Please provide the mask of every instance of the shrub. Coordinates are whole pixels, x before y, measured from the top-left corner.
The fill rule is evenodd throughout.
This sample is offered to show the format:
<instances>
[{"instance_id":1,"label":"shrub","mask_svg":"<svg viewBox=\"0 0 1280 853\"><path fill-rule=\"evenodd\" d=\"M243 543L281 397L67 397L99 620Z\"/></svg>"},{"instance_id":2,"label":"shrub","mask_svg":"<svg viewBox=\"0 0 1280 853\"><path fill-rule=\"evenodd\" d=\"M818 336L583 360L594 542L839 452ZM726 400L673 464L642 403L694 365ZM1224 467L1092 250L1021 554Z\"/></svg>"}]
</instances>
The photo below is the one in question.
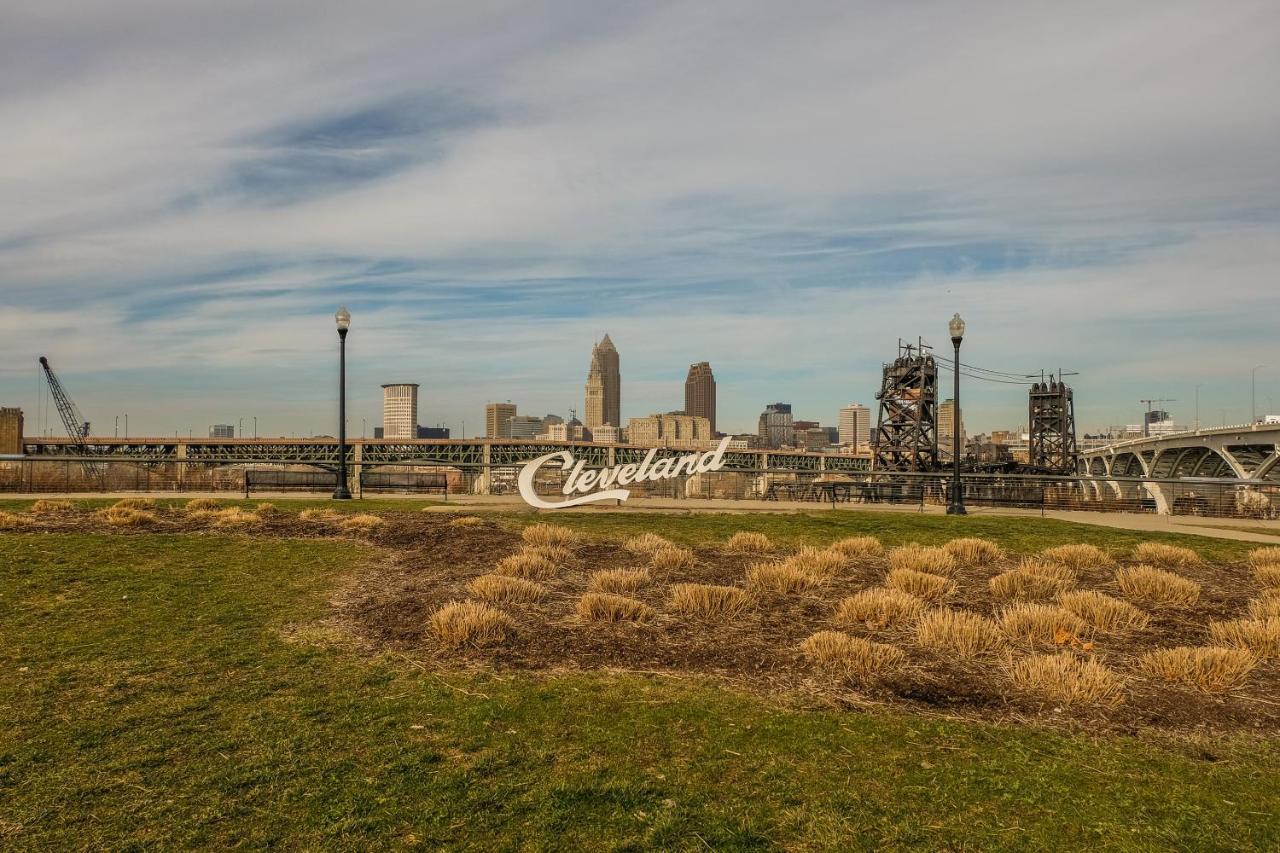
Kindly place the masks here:
<instances>
[{"instance_id":1,"label":"shrub","mask_svg":"<svg viewBox=\"0 0 1280 853\"><path fill-rule=\"evenodd\" d=\"M1146 565L1140 565L1135 567L1123 568L1116 572L1115 580L1118 587L1128 598L1154 606L1189 606L1197 602L1200 592L1200 586L1195 582L1172 573Z\"/></svg>"},{"instance_id":2,"label":"shrub","mask_svg":"<svg viewBox=\"0 0 1280 853\"><path fill-rule=\"evenodd\" d=\"M749 597L745 590L731 586L685 583L671 586L670 605L673 610L684 614L705 617L722 617L736 615L748 605Z\"/></svg>"},{"instance_id":3,"label":"shrub","mask_svg":"<svg viewBox=\"0 0 1280 853\"><path fill-rule=\"evenodd\" d=\"M696 562L694 553L689 549L677 546L667 546L652 552L650 559L650 565L656 569L668 571L692 568Z\"/></svg>"},{"instance_id":4,"label":"shrub","mask_svg":"<svg viewBox=\"0 0 1280 853\"><path fill-rule=\"evenodd\" d=\"M514 630L514 623L504 612L485 603L467 600L449 602L436 611L430 618L429 625L432 632L443 644L455 648L466 645L479 646L492 645L504 641Z\"/></svg>"},{"instance_id":5,"label":"shrub","mask_svg":"<svg viewBox=\"0 0 1280 853\"><path fill-rule=\"evenodd\" d=\"M261 517L237 507L231 507L210 513L214 526L226 528L247 527L261 523Z\"/></svg>"},{"instance_id":6,"label":"shrub","mask_svg":"<svg viewBox=\"0 0 1280 853\"><path fill-rule=\"evenodd\" d=\"M1267 590L1260 597L1251 601L1248 609L1250 616L1256 619L1262 619L1274 617L1280 617L1280 590Z\"/></svg>"},{"instance_id":7,"label":"shrub","mask_svg":"<svg viewBox=\"0 0 1280 853\"><path fill-rule=\"evenodd\" d=\"M1255 576L1260 585L1267 589L1274 590L1280 590L1280 564L1260 564L1255 566Z\"/></svg>"},{"instance_id":8,"label":"shrub","mask_svg":"<svg viewBox=\"0 0 1280 853\"><path fill-rule=\"evenodd\" d=\"M1032 561L1025 561L1018 568L1004 572L989 579L989 587L994 597L1000 600L1048 601L1072 586L1074 582L1074 576L1069 568L1053 563L1039 563Z\"/></svg>"},{"instance_id":9,"label":"shrub","mask_svg":"<svg viewBox=\"0 0 1280 853\"><path fill-rule=\"evenodd\" d=\"M1036 645L1062 645L1078 637L1087 627L1086 623L1077 615L1059 606L1033 603L1020 603L1005 608L1001 611L998 622L1002 631L1012 639L1026 642Z\"/></svg>"},{"instance_id":10,"label":"shrub","mask_svg":"<svg viewBox=\"0 0 1280 853\"><path fill-rule=\"evenodd\" d=\"M481 518L473 515L463 515L452 518L448 523L450 527L473 527L482 525L485 521ZM424 512L431 508L424 508Z\"/></svg>"},{"instance_id":11,"label":"shrub","mask_svg":"<svg viewBox=\"0 0 1280 853\"><path fill-rule=\"evenodd\" d=\"M985 539L970 537L951 540L942 547L955 558L959 564L967 566L986 565L1000 559L1004 551L995 543Z\"/></svg>"},{"instance_id":12,"label":"shrub","mask_svg":"<svg viewBox=\"0 0 1280 853\"><path fill-rule=\"evenodd\" d=\"M142 510L155 510L157 507L156 501L149 498L127 498L117 501L111 508Z\"/></svg>"},{"instance_id":13,"label":"shrub","mask_svg":"<svg viewBox=\"0 0 1280 853\"><path fill-rule=\"evenodd\" d=\"M1067 704L1100 704L1112 706L1121 703L1124 698L1124 683L1118 675L1093 659L1077 657L1069 652L1049 655L1035 655L1012 662L1008 669L1009 680L1017 690L1052 701Z\"/></svg>"},{"instance_id":14,"label":"shrub","mask_svg":"<svg viewBox=\"0 0 1280 853\"><path fill-rule=\"evenodd\" d=\"M884 552L884 548L879 539L873 536L854 536L838 540L829 546L829 550L836 552L848 559L855 559L881 556Z\"/></svg>"},{"instance_id":15,"label":"shrub","mask_svg":"<svg viewBox=\"0 0 1280 853\"><path fill-rule=\"evenodd\" d=\"M774 547L769 537L762 533L746 531L738 531L731 536L726 543L726 549L733 552L750 553L768 551Z\"/></svg>"},{"instance_id":16,"label":"shrub","mask_svg":"<svg viewBox=\"0 0 1280 853\"><path fill-rule=\"evenodd\" d=\"M381 528L386 524L385 520L376 515L365 513L359 513L342 518L338 523L342 530L351 533L369 533Z\"/></svg>"},{"instance_id":17,"label":"shrub","mask_svg":"<svg viewBox=\"0 0 1280 853\"><path fill-rule=\"evenodd\" d=\"M754 591L778 594L791 594L825 584L828 577L803 571L788 562L774 562L772 563L758 563L751 566L746 573L746 583L748 588Z\"/></svg>"},{"instance_id":18,"label":"shrub","mask_svg":"<svg viewBox=\"0 0 1280 853\"><path fill-rule=\"evenodd\" d=\"M640 554L652 554L657 551L666 548L676 547L672 542L659 535L650 532L646 532L630 537L622 542L622 547L629 552Z\"/></svg>"},{"instance_id":19,"label":"shrub","mask_svg":"<svg viewBox=\"0 0 1280 853\"><path fill-rule=\"evenodd\" d=\"M1271 617L1263 619L1220 621L1212 621L1209 626L1209 634L1217 645L1248 650L1260 659L1280 657L1280 617Z\"/></svg>"},{"instance_id":20,"label":"shrub","mask_svg":"<svg viewBox=\"0 0 1280 853\"><path fill-rule=\"evenodd\" d=\"M1252 654L1242 649L1215 647L1179 647L1162 649L1146 653L1139 660L1140 668L1152 675L1167 681L1187 684L1209 693L1220 693L1242 685L1258 661Z\"/></svg>"},{"instance_id":21,"label":"shrub","mask_svg":"<svg viewBox=\"0 0 1280 853\"><path fill-rule=\"evenodd\" d=\"M1249 561L1254 567L1271 566L1280 566L1280 546L1270 546L1250 551L1248 557Z\"/></svg>"},{"instance_id":22,"label":"shrub","mask_svg":"<svg viewBox=\"0 0 1280 853\"><path fill-rule=\"evenodd\" d=\"M888 587L930 602L939 600L953 591L953 585L947 578L906 568L892 569L887 575L885 581Z\"/></svg>"},{"instance_id":23,"label":"shrub","mask_svg":"<svg viewBox=\"0 0 1280 853\"><path fill-rule=\"evenodd\" d=\"M1041 552L1040 556L1045 560L1063 565L1074 570L1078 570L1095 566L1104 566L1112 563L1111 558L1099 548L1091 544L1080 543L1057 546Z\"/></svg>"},{"instance_id":24,"label":"shrub","mask_svg":"<svg viewBox=\"0 0 1280 853\"><path fill-rule=\"evenodd\" d=\"M576 609L579 617L587 621L614 623L624 621L647 622L656 615L652 608L638 600L611 593L594 592L585 594L579 599Z\"/></svg>"},{"instance_id":25,"label":"shrub","mask_svg":"<svg viewBox=\"0 0 1280 853\"><path fill-rule=\"evenodd\" d=\"M1097 630L1108 632L1122 632L1143 630L1147 625L1150 619L1145 613L1127 602L1092 590L1061 592L1057 598L1059 605L1083 619L1088 625Z\"/></svg>"},{"instance_id":26,"label":"shrub","mask_svg":"<svg viewBox=\"0 0 1280 853\"><path fill-rule=\"evenodd\" d=\"M41 499L34 502L30 508L30 514L36 516L59 516L74 513L76 509L75 505L68 501L60 500Z\"/></svg>"},{"instance_id":27,"label":"shrub","mask_svg":"<svg viewBox=\"0 0 1280 853\"><path fill-rule=\"evenodd\" d=\"M887 559L890 569L907 569L932 574L951 575L957 569L957 561L951 553L943 548L923 546L913 543L908 545L898 547L889 551Z\"/></svg>"},{"instance_id":28,"label":"shrub","mask_svg":"<svg viewBox=\"0 0 1280 853\"><path fill-rule=\"evenodd\" d=\"M495 574L485 574L472 579L468 585L469 591L477 597L491 601L534 602L541 600L546 595L546 588L537 582L518 577Z\"/></svg>"},{"instance_id":29,"label":"shrub","mask_svg":"<svg viewBox=\"0 0 1280 853\"><path fill-rule=\"evenodd\" d=\"M589 591L617 593L632 592L650 582L650 575L648 569L625 569L603 570L595 572L589 577L588 586Z\"/></svg>"},{"instance_id":30,"label":"shrub","mask_svg":"<svg viewBox=\"0 0 1280 853\"><path fill-rule=\"evenodd\" d=\"M921 647L965 659L973 658L994 653L1004 647L1005 640L998 626L990 620L971 612L946 609L928 611L918 620L916 628L916 641Z\"/></svg>"},{"instance_id":31,"label":"shrub","mask_svg":"<svg viewBox=\"0 0 1280 853\"><path fill-rule=\"evenodd\" d=\"M197 498L189 501L184 505L184 510L189 513L197 512L216 511L222 509L223 505L221 501L213 498Z\"/></svg>"},{"instance_id":32,"label":"shrub","mask_svg":"<svg viewBox=\"0 0 1280 853\"><path fill-rule=\"evenodd\" d=\"M784 560L785 564L798 571L821 577L834 577L842 572L846 564L846 558L842 553L828 549L822 549L809 546L804 546Z\"/></svg>"},{"instance_id":33,"label":"shrub","mask_svg":"<svg viewBox=\"0 0 1280 853\"><path fill-rule=\"evenodd\" d=\"M801 643L800 650L811 662L825 670L864 682L880 679L902 668L906 659L905 653L895 647L870 641L837 631L821 631L812 635Z\"/></svg>"},{"instance_id":34,"label":"shrub","mask_svg":"<svg viewBox=\"0 0 1280 853\"><path fill-rule=\"evenodd\" d=\"M538 580L549 578L555 575L557 570L557 565L540 554L523 551L503 558L496 565L494 572L501 575Z\"/></svg>"},{"instance_id":35,"label":"shrub","mask_svg":"<svg viewBox=\"0 0 1280 853\"><path fill-rule=\"evenodd\" d=\"M925 611L925 603L919 598L898 589L886 588L874 588L860 591L842 600L835 611L835 621L847 625L861 625L874 629L902 626L914 623Z\"/></svg>"},{"instance_id":36,"label":"shrub","mask_svg":"<svg viewBox=\"0 0 1280 853\"><path fill-rule=\"evenodd\" d=\"M578 532L563 526L544 523L537 523L524 528L521 534L523 541L530 545L568 545L577 542L580 538Z\"/></svg>"},{"instance_id":37,"label":"shrub","mask_svg":"<svg viewBox=\"0 0 1280 853\"><path fill-rule=\"evenodd\" d=\"M1144 542L1135 547L1134 556L1139 562L1168 567L1183 567L1200 563L1199 555L1191 549L1154 542Z\"/></svg>"},{"instance_id":38,"label":"shrub","mask_svg":"<svg viewBox=\"0 0 1280 853\"><path fill-rule=\"evenodd\" d=\"M126 527L147 526L155 523L157 519L154 513L129 507L122 507L118 504L98 512L98 517L109 525Z\"/></svg>"},{"instance_id":39,"label":"shrub","mask_svg":"<svg viewBox=\"0 0 1280 853\"><path fill-rule=\"evenodd\" d=\"M17 514L8 511L0 510L0 530L15 530L25 528L33 525L34 523L30 518Z\"/></svg>"}]
</instances>

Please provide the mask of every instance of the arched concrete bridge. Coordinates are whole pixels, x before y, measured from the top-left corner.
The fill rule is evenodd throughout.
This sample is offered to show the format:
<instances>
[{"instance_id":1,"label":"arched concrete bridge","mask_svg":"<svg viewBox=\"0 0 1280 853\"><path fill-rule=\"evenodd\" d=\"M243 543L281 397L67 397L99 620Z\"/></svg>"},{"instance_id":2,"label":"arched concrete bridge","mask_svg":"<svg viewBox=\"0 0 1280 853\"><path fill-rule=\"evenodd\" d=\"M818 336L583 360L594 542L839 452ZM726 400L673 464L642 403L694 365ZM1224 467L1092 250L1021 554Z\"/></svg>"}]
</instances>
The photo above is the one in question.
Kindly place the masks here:
<instances>
[{"instance_id":1,"label":"arched concrete bridge","mask_svg":"<svg viewBox=\"0 0 1280 853\"><path fill-rule=\"evenodd\" d=\"M1208 429L1131 440L1081 454L1084 473L1099 477L1143 477L1156 479L1221 478L1280 483L1280 424L1256 424Z\"/></svg>"}]
</instances>

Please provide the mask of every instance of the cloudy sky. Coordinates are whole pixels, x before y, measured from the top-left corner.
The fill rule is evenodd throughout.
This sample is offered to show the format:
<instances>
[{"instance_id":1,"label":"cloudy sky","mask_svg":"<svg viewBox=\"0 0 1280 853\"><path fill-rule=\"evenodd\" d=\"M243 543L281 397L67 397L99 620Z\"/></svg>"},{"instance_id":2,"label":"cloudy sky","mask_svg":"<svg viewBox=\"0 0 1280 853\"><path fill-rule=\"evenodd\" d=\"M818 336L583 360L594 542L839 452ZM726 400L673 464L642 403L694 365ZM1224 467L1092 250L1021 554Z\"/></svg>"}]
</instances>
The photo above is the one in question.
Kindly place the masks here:
<instances>
[{"instance_id":1,"label":"cloudy sky","mask_svg":"<svg viewBox=\"0 0 1280 853\"><path fill-rule=\"evenodd\" d=\"M336 351L332 312L344 302L355 315L349 345L352 432L380 423L380 383L420 382L422 423L480 430L485 401L512 399L528 414L579 410L592 342L607 330L622 354L624 418L679 407L688 363L709 359L718 377L722 429L750 429L765 402L792 401L799 416L833 424L841 404L872 399L900 336L948 346L945 323L956 310L968 320L965 361L1008 372L1071 369L1082 429L1137 420L1141 397L1166 397L1179 421L1191 422L1197 385L1202 422L1248 420L1251 367L1258 363L1258 408L1280 408L1280 11L1276 2L1185 3L527 2L8 2L0 11L0 404L23 406L31 434L44 427L35 359L45 353L99 434L128 412L131 434L205 433L210 423L258 419L261 434L333 433ZM969 382L969 428L1014 426L1025 419L1025 391L1017 385Z\"/></svg>"}]
</instances>

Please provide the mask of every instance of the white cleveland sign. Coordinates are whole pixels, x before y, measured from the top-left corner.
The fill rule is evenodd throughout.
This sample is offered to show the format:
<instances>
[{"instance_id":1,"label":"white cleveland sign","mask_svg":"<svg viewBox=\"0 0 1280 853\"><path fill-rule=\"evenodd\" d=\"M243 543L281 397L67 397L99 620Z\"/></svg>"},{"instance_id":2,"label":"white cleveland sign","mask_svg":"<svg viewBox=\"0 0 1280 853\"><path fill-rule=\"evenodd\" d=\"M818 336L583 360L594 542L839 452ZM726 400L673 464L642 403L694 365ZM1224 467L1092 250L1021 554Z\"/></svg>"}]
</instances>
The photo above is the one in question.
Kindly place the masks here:
<instances>
[{"instance_id":1,"label":"white cleveland sign","mask_svg":"<svg viewBox=\"0 0 1280 853\"><path fill-rule=\"evenodd\" d=\"M730 439L725 437L714 450L654 460L658 449L650 449L642 461L596 470L584 470L586 462L575 459L569 450L550 453L526 462L518 478L519 492L526 502L535 508L550 509L570 507L596 501L612 500L625 501L630 495L629 489L613 487L645 482L654 482L679 476L713 472L724 468L723 458ZM536 474L543 467L558 462L562 471L570 472L561 490L566 497L563 501L547 501L538 496L534 488Z\"/></svg>"}]
</instances>

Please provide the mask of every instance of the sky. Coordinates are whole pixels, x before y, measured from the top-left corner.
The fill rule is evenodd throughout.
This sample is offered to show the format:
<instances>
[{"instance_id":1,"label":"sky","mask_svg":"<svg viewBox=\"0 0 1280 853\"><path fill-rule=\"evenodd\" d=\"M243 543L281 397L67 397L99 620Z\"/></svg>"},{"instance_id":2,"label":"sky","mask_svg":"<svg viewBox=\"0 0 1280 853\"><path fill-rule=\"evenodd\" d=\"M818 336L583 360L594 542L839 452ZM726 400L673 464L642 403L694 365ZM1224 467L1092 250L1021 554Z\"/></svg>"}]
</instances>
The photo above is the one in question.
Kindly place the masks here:
<instances>
[{"instance_id":1,"label":"sky","mask_svg":"<svg viewBox=\"0 0 1280 853\"><path fill-rule=\"evenodd\" d=\"M238 2L4 2L0 10L0 403L25 409L28 434L60 430L40 391L37 358L45 354L97 434L166 435L204 435L212 423L257 424L262 436L336 432L337 306L351 309L347 390L352 435L381 423L381 383L420 382L420 422L481 433L485 402L512 399L523 414L580 412L592 344L607 331L621 354L623 418L681 408L688 364L709 360L718 380L719 428L751 432L765 403L792 402L797 417L835 425L839 407L856 400L875 408L882 361L894 359L899 337L949 348L947 321L957 311L967 320L964 362L1013 374L1070 370L1081 431L1138 421L1146 397L1184 423L1216 424L1248 421L1254 375L1258 413L1280 410L1280 11L1276 2L972 3L813 2ZM1025 388L966 379L962 395L969 431L1014 427L1026 421Z\"/></svg>"}]
</instances>

